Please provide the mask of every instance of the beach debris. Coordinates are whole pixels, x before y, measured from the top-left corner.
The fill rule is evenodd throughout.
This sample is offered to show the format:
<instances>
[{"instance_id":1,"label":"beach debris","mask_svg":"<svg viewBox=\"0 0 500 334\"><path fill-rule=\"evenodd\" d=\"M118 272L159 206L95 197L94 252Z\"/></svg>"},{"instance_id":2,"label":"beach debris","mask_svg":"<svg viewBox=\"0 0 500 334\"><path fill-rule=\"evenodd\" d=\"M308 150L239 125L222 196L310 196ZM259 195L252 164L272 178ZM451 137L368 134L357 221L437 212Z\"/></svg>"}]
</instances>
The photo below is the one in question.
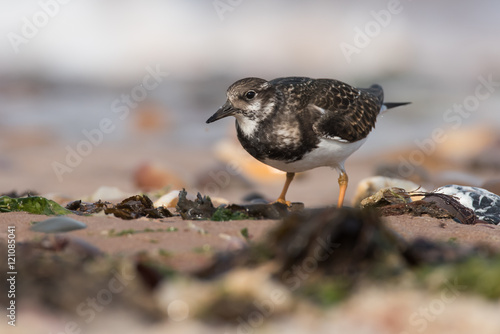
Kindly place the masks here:
<instances>
[{"instance_id":1,"label":"beach debris","mask_svg":"<svg viewBox=\"0 0 500 334\"><path fill-rule=\"evenodd\" d=\"M291 203L290 207L282 203L275 202L273 203L265 204L261 203L240 205L234 204L229 205L224 209L234 212L239 212L251 218L260 219L280 219L289 216L291 212L299 211L304 209L304 204L297 202Z\"/></svg>"},{"instance_id":2,"label":"beach debris","mask_svg":"<svg viewBox=\"0 0 500 334\"><path fill-rule=\"evenodd\" d=\"M473 210L463 205L452 196L440 193L427 193L422 201L426 202L435 203L439 208L447 211L453 218L453 219L462 224L474 224L477 222L477 218Z\"/></svg>"},{"instance_id":3,"label":"beach debris","mask_svg":"<svg viewBox=\"0 0 500 334\"><path fill-rule=\"evenodd\" d=\"M195 200L191 200L187 198L187 193L184 188L179 194L178 202L176 206L176 210L181 216L185 220L203 220L210 219L214 213L215 213L216 209L208 196L202 196L199 192Z\"/></svg>"},{"instance_id":4,"label":"beach debris","mask_svg":"<svg viewBox=\"0 0 500 334\"><path fill-rule=\"evenodd\" d=\"M162 196L157 200L154 202L154 206L157 207L161 206L166 207L176 207L176 206L178 202L180 190L174 190ZM215 207L219 207L221 205L227 205L230 203L227 199L219 197L211 197L210 199ZM190 200L194 200L197 199L193 196L188 194L186 198Z\"/></svg>"},{"instance_id":5,"label":"beach debris","mask_svg":"<svg viewBox=\"0 0 500 334\"><path fill-rule=\"evenodd\" d=\"M426 190L414 182L397 178L393 178L381 176L372 176L374 177L365 178L359 182L354 196L353 203L353 207L360 207L362 200L373 195L382 189L387 188L399 188L403 189L408 192L419 190L425 192Z\"/></svg>"},{"instance_id":6,"label":"beach debris","mask_svg":"<svg viewBox=\"0 0 500 334\"><path fill-rule=\"evenodd\" d=\"M126 219L126 220L135 219L143 217L150 218L161 218L172 217L173 215L169 210L163 207L155 208L152 201L148 196L144 195L135 195L125 199L121 202L115 205L109 206L107 204L104 210L105 214L112 214L119 218Z\"/></svg>"},{"instance_id":7,"label":"beach debris","mask_svg":"<svg viewBox=\"0 0 500 334\"><path fill-rule=\"evenodd\" d=\"M443 194L437 194L433 192L407 192L403 189L399 188L387 188L379 191L375 194L361 201L360 208L368 208L366 207L376 208L378 212L381 216L393 216L407 214L414 216L428 215L435 218L442 219L448 218L453 219L462 224L475 224L476 218L473 211L464 206L451 196Z\"/></svg>"},{"instance_id":8,"label":"beach debris","mask_svg":"<svg viewBox=\"0 0 500 334\"><path fill-rule=\"evenodd\" d=\"M472 210L478 219L484 222L492 224L500 225L500 196L486 190L482 188L457 185L448 185L435 189L433 192L435 194L439 193L451 196L456 198L460 204Z\"/></svg>"},{"instance_id":9,"label":"beach debris","mask_svg":"<svg viewBox=\"0 0 500 334\"><path fill-rule=\"evenodd\" d=\"M444 264L455 265L474 257L483 257L492 254L486 247L463 246L457 243L439 242L422 239L406 241L386 227L374 209L334 208L304 210L294 213L285 219L261 242L251 243L246 247L236 251L216 253L212 264L194 275L202 280L211 279L224 280L225 274L237 272L243 268L258 270L266 268L279 283L287 290L323 305L335 303L349 295L366 279L385 280L397 277L411 269L427 268Z\"/></svg>"},{"instance_id":10,"label":"beach debris","mask_svg":"<svg viewBox=\"0 0 500 334\"><path fill-rule=\"evenodd\" d=\"M201 195L199 192L195 200L188 199L187 192L183 189L179 194L179 198L176 209L184 220L207 220L209 219L217 221L239 220L246 219L280 219L286 217L292 212L304 209L303 203L292 203L291 207L278 202L267 204L253 204L241 205L235 204L225 205L225 204L215 207L210 197Z\"/></svg>"},{"instance_id":11,"label":"beach debris","mask_svg":"<svg viewBox=\"0 0 500 334\"><path fill-rule=\"evenodd\" d=\"M269 234L266 244L270 245L274 260L280 264L278 275L283 282L290 284L290 280L298 275L295 268L303 268L311 266L313 261L317 272L326 275L344 275L354 278L362 272L383 264L390 253L397 252L397 246L398 242L392 233L387 230L374 210L361 210L349 208L329 208L325 209L306 210L293 214L283 220L282 224Z\"/></svg>"},{"instance_id":12,"label":"beach debris","mask_svg":"<svg viewBox=\"0 0 500 334\"><path fill-rule=\"evenodd\" d=\"M250 219L250 216L245 213L245 210L233 210L229 208L225 207L218 207L210 219L216 221L222 221L241 220Z\"/></svg>"},{"instance_id":13,"label":"beach debris","mask_svg":"<svg viewBox=\"0 0 500 334\"><path fill-rule=\"evenodd\" d=\"M161 218L172 217L173 215L168 209L162 206L155 208L152 201L145 195L135 195L125 199L116 205L109 202L98 201L93 203L89 203L79 200L71 202L66 206L66 209L70 210L77 214L91 214L98 213L102 211L106 214L112 214L119 218L130 220L131 219L135 219L143 217L152 218Z\"/></svg>"},{"instance_id":14,"label":"beach debris","mask_svg":"<svg viewBox=\"0 0 500 334\"><path fill-rule=\"evenodd\" d=\"M423 215L427 215L434 218L441 219L452 219L455 217L444 208L440 208L434 201L428 201L419 200L406 204L398 204L388 205L381 207L377 209L378 213L382 216L391 216L408 215L412 216L419 217Z\"/></svg>"},{"instance_id":15,"label":"beach debris","mask_svg":"<svg viewBox=\"0 0 500 334\"><path fill-rule=\"evenodd\" d=\"M350 208L328 208L326 209L313 209L300 211L290 214L277 228L270 232L267 238L263 242L251 245L249 249L234 253L223 253L216 255L216 259L213 265L198 273L201 278L214 277L234 267L243 266L254 266L272 259L279 266L274 275L286 285L295 283L301 274L296 271L302 268L315 267L307 271L316 275L338 275L355 276L370 267L383 262L383 258L392 252L396 251L398 242L393 234L388 231L381 222L375 210L362 210Z\"/></svg>"},{"instance_id":16,"label":"beach debris","mask_svg":"<svg viewBox=\"0 0 500 334\"><path fill-rule=\"evenodd\" d=\"M8 196L0 196L0 212L6 212L21 211L34 214L53 215L65 215L71 213L71 212L55 202L39 196L26 197L16 198L12 198Z\"/></svg>"},{"instance_id":17,"label":"beach debris","mask_svg":"<svg viewBox=\"0 0 500 334\"><path fill-rule=\"evenodd\" d=\"M52 233L66 232L75 230L84 229L88 226L83 223L69 217L61 216L53 217L36 223L32 225L30 229L37 232Z\"/></svg>"},{"instance_id":18,"label":"beach debris","mask_svg":"<svg viewBox=\"0 0 500 334\"><path fill-rule=\"evenodd\" d=\"M409 194L405 189L396 187L392 187L388 188L384 188L379 190L374 194L361 200L359 204L360 208L365 208L369 207L376 208L385 206L393 204L407 204L412 202L411 196Z\"/></svg>"},{"instance_id":19,"label":"beach debris","mask_svg":"<svg viewBox=\"0 0 500 334\"><path fill-rule=\"evenodd\" d=\"M66 205L66 209L70 210L77 214L93 214L98 213L104 210L107 206L113 205L109 202L104 202L100 200L94 203L84 202L81 200L76 200L71 202Z\"/></svg>"}]
</instances>

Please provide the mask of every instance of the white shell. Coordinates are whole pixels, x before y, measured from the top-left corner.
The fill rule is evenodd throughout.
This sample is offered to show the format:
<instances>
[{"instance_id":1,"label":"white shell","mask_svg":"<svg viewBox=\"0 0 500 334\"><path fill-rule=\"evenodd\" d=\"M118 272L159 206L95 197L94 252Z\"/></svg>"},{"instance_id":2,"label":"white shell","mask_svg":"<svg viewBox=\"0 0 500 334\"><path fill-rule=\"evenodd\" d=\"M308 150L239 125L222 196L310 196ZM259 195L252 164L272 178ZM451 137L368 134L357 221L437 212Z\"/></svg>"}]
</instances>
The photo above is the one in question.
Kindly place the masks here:
<instances>
[{"instance_id":1,"label":"white shell","mask_svg":"<svg viewBox=\"0 0 500 334\"><path fill-rule=\"evenodd\" d=\"M446 185L435 190L432 192L455 196L461 204L468 208L472 209L476 215L478 219L495 224L500 225L500 196L499 196L484 189L476 187L455 185Z\"/></svg>"}]
</instances>

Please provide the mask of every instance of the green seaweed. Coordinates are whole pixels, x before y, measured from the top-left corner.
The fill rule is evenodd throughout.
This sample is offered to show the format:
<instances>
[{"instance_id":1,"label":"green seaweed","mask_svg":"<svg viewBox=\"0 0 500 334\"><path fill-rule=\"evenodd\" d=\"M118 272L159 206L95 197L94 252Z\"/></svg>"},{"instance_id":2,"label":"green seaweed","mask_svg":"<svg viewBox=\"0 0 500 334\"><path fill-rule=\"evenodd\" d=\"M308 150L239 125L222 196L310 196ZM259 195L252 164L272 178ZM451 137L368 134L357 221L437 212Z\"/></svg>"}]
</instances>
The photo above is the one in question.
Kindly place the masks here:
<instances>
[{"instance_id":1,"label":"green seaweed","mask_svg":"<svg viewBox=\"0 0 500 334\"><path fill-rule=\"evenodd\" d=\"M0 196L0 212L25 212L34 214L53 215L64 215L72 213L71 211L66 209L60 205L53 201L43 197L38 196L17 198L12 198L8 196Z\"/></svg>"},{"instance_id":2,"label":"green seaweed","mask_svg":"<svg viewBox=\"0 0 500 334\"><path fill-rule=\"evenodd\" d=\"M246 228L241 229L240 231L241 235L245 238L245 240L249 241L250 237L249 235L248 228L244 227Z\"/></svg>"},{"instance_id":3,"label":"green seaweed","mask_svg":"<svg viewBox=\"0 0 500 334\"><path fill-rule=\"evenodd\" d=\"M229 209L221 207L219 207L212 216L210 220L217 221L223 221L238 220L242 220L251 219L246 213L239 211L233 211Z\"/></svg>"},{"instance_id":4,"label":"green seaweed","mask_svg":"<svg viewBox=\"0 0 500 334\"><path fill-rule=\"evenodd\" d=\"M473 257L461 263L454 265L449 279L454 282L465 291L475 293L492 300L497 300L500 296L500 256L495 256L497 257L486 259L488 258Z\"/></svg>"}]
</instances>

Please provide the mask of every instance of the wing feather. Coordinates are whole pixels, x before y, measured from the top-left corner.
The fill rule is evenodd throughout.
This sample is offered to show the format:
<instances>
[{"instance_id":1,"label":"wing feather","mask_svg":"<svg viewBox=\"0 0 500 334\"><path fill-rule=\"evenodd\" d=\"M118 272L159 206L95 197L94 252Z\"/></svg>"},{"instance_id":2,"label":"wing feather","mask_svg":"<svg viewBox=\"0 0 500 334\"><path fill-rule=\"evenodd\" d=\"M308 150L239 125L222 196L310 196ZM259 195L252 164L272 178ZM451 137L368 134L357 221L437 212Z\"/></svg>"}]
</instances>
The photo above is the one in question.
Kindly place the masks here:
<instances>
[{"instance_id":1,"label":"wing feather","mask_svg":"<svg viewBox=\"0 0 500 334\"><path fill-rule=\"evenodd\" d=\"M382 107L383 101L383 92L382 87L378 85L374 85L366 89L358 89L336 80L327 80L319 79L316 83L321 93L314 96L308 107L309 111L319 116L313 126L314 131L319 135L323 137L344 142L354 142L365 138L374 127L378 115Z\"/></svg>"}]
</instances>

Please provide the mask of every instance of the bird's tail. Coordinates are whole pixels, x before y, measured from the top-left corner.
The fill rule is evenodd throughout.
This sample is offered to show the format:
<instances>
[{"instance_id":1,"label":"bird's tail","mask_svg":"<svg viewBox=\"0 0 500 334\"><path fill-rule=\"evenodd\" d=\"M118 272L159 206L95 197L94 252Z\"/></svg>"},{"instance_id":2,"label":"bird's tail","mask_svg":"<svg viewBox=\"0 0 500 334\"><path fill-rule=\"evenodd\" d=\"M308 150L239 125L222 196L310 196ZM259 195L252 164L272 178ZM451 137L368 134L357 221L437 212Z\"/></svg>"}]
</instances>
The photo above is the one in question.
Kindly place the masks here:
<instances>
[{"instance_id":1,"label":"bird's tail","mask_svg":"<svg viewBox=\"0 0 500 334\"><path fill-rule=\"evenodd\" d=\"M383 105L387 108L385 109L389 109L405 105L411 104L411 102L392 103L388 102L384 102Z\"/></svg>"},{"instance_id":2,"label":"bird's tail","mask_svg":"<svg viewBox=\"0 0 500 334\"><path fill-rule=\"evenodd\" d=\"M385 113L388 109L394 108L400 106L406 105L411 103L411 102L393 103L388 102L384 102L380 110L379 115L381 115Z\"/></svg>"}]
</instances>

